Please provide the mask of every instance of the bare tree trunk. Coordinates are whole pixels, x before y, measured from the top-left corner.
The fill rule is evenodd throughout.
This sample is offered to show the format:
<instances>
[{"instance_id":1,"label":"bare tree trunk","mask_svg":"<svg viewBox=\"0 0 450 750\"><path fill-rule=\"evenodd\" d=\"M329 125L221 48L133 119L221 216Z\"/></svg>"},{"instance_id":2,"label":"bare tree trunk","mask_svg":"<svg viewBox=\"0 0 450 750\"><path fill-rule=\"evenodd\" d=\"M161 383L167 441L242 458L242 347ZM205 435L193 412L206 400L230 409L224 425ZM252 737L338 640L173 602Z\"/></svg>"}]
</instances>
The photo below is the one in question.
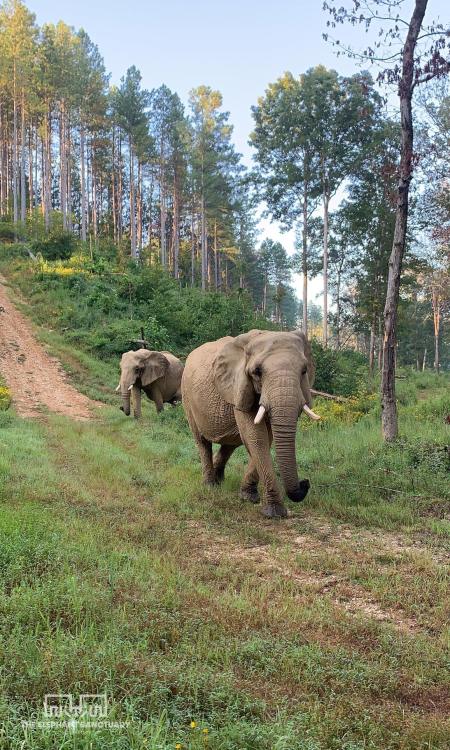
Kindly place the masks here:
<instances>
[{"instance_id":1,"label":"bare tree trunk","mask_svg":"<svg viewBox=\"0 0 450 750\"><path fill-rule=\"evenodd\" d=\"M427 349L425 346L424 352L422 364L422 372L424 372L426 368L427 350Z\"/></svg>"},{"instance_id":2,"label":"bare tree trunk","mask_svg":"<svg viewBox=\"0 0 450 750\"><path fill-rule=\"evenodd\" d=\"M26 162L26 136L25 113L25 100L24 91L22 88L21 113L21 148L20 171L20 192L21 196L20 211L20 219L22 226L25 226L26 220L26 180L25 176Z\"/></svg>"},{"instance_id":3,"label":"bare tree trunk","mask_svg":"<svg viewBox=\"0 0 450 750\"><path fill-rule=\"evenodd\" d=\"M303 201L303 216L302 239L302 263L303 285L303 291L302 295L303 303L303 331L307 336L308 328L308 280L307 276L308 268L308 214L307 191L307 185L305 182Z\"/></svg>"},{"instance_id":4,"label":"bare tree trunk","mask_svg":"<svg viewBox=\"0 0 450 750\"><path fill-rule=\"evenodd\" d=\"M172 235L173 257L173 274L175 279L178 279L179 273L179 260L180 230L180 193L178 183L177 176L176 173L174 177L173 196L173 228Z\"/></svg>"},{"instance_id":5,"label":"bare tree trunk","mask_svg":"<svg viewBox=\"0 0 450 750\"><path fill-rule=\"evenodd\" d=\"M196 243L194 227L194 206L192 207L191 228L191 286L194 287L195 283L195 248L196 250L195 243Z\"/></svg>"},{"instance_id":6,"label":"bare tree trunk","mask_svg":"<svg viewBox=\"0 0 450 750\"><path fill-rule=\"evenodd\" d=\"M437 374L439 374L440 370L439 336L440 330L440 297L438 289L434 289L432 295L433 316L434 330L434 348L435 352L434 357L434 368Z\"/></svg>"},{"instance_id":7,"label":"bare tree trunk","mask_svg":"<svg viewBox=\"0 0 450 750\"><path fill-rule=\"evenodd\" d=\"M414 57L416 44L426 9L428 0L415 0L415 5L402 54L402 75L399 84L401 127L401 145L400 174L397 197L396 219L392 251L390 257L386 299L384 311L384 334L382 379L381 386L382 408L382 428L383 436L386 441L395 440L398 434L398 419L395 388L395 362L397 313L401 272L406 239L409 189L412 173L413 140L412 99L414 76Z\"/></svg>"},{"instance_id":8,"label":"bare tree trunk","mask_svg":"<svg viewBox=\"0 0 450 750\"><path fill-rule=\"evenodd\" d=\"M328 346L328 247L329 225L329 195L328 180L324 179L323 204L323 219L324 223L323 230L323 344L325 348Z\"/></svg>"},{"instance_id":9,"label":"bare tree trunk","mask_svg":"<svg viewBox=\"0 0 450 750\"><path fill-rule=\"evenodd\" d=\"M30 122L30 126L28 138L28 171L29 193L29 213L31 214L33 209L34 203L34 178L33 171L34 167L33 152L33 124L34 123Z\"/></svg>"},{"instance_id":10,"label":"bare tree trunk","mask_svg":"<svg viewBox=\"0 0 450 750\"><path fill-rule=\"evenodd\" d=\"M374 311L372 318L370 333L369 352L369 368L370 374L373 374L374 369L375 351L375 331L376 315Z\"/></svg>"},{"instance_id":11,"label":"bare tree trunk","mask_svg":"<svg viewBox=\"0 0 450 750\"><path fill-rule=\"evenodd\" d=\"M382 326L382 322L381 315L379 315L378 322L378 369L381 373L383 364L383 345Z\"/></svg>"},{"instance_id":12,"label":"bare tree trunk","mask_svg":"<svg viewBox=\"0 0 450 750\"><path fill-rule=\"evenodd\" d=\"M65 146L65 121L64 100L60 101L59 122L59 150L60 172L60 206L62 217L63 230L67 231L67 207L66 190L67 184L66 169Z\"/></svg>"},{"instance_id":13,"label":"bare tree trunk","mask_svg":"<svg viewBox=\"0 0 450 750\"><path fill-rule=\"evenodd\" d=\"M112 170L111 181L112 199L111 197L112 205L113 235L113 239L115 244L117 241L117 219L116 182L116 165L115 132L115 128L113 125L112 132Z\"/></svg>"},{"instance_id":14,"label":"bare tree trunk","mask_svg":"<svg viewBox=\"0 0 450 750\"><path fill-rule=\"evenodd\" d=\"M129 188L130 196L130 230L131 252L131 258L137 258L136 235L136 220L135 197L134 159L133 149L131 135L129 137L129 172L130 190Z\"/></svg>"},{"instance_id":15,"label":"bare tree trunk","mask_svg":"<svg viewBox=\"0 0 450 750\"><path fill-rule=\"evenodd\" d=\"M137 191L137 241L138 253L139 257L141 254L143 243L142 234L143 236L142 227L142 166L139 160L138 163L138 168Z\"/></svg>"},{"instance_id":16,"label":"bare tree trunk","mask_svg":"<svg viewBox=\"0 0 450 750\"><path fill-rule=\"evenodd\" d=\"M13 178L13 219L15 226L18 221L18 135L17 130L18 126L17 121L16 81L16 64L14 60L13 77L13 166L12 170Z\"/></svg>"},{"instance_id":17,"label":"bare tree trunk","mask_svg":"<svg viewBox=\"0 0 450 750\"><path fill-rule=\"evenodd\" d=\"M118 193L117 197L118 207L117 206L118 214L118 237L119 243L122 239L123 227L123 195L122 172L123 168L122 155L122 140L120 131L119 130L118 153Z\"/></svg>"},{"instance_id":18,"label":"bare tree trunk","mask_svg":"<svg viewBox=\"0 0 450 750\"><path fill-rule=\"evenodd\" d=\"M72 231L72 183L71 176L72 178L71 169L71 131L69 118L66 113L66 127L65 150L66 172L67 184L66 189L67 211L67 225L68 231Z\"/></svg>"},{"instance_id":19,"label":"bare tree trunk","mask_svg":"<svg viewBox=\"0 0 450 750\"><path fill-rule=\"evenodd\" d=\"M202 193L201 202L201 286L203 291L205 291L207 287L208 263L208 253L207 232L204 198Z\"/></svg>"},{"instance_id":20,"label":"bare tree trunk","mask_svg":"<svg viewBox=\"0 0 450 750\"><path fill-rule=\"evenodd\" d=\"M80 144L81 178L80 177L81 185L81 239L85 242L87 238L87 217L86 194L86 182L85 139L85 130L84 123L82 123L80 129Z\"/></svg>"}]
</instances>

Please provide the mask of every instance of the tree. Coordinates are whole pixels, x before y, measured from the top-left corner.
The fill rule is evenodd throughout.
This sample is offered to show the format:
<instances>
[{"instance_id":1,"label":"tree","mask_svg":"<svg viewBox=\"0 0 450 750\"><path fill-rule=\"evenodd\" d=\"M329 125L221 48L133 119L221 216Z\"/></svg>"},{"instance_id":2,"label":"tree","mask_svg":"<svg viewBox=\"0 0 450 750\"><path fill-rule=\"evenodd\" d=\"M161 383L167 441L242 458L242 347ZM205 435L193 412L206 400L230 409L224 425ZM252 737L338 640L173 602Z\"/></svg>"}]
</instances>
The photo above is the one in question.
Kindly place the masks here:
<instances>
[{"instance_id":1,"label":"tree","mask_svg":"<svg viewBox=\"0 0 450 750\"><path fill-rule=\"evenodd\" d=\"M148 123L146 110L149 99L148 91L141 89L141 73L133 66L127 70L126 75L122 78L120 87L113 92L113 107L117 121L126 134L128 141L129 173L129 216L131 256L135 259L139 257L139 249L137 245L136 208L136 157L144 151L143 140L147 140L148 130Z\"/></svg>"},{"instance_id":2,"label":"tree","mask_svg":"<svg viewBox=\"0 0 450 750\"><path fill-rule=\"evenodd\" d=\"M209 259L208 233L212 230L214 238L216 235L217 223L222 223L232 216L232 188L238 175L238 158L231 141L232 127L229 123L229 113L220 111L222 104L221 93L206 86L200 86L190 92L191 125L192 129L191 154L190 166L193 186L199 208L201 232L201 286L204 291L211 282ZM217 272L215 276L217 282Z\"/></svg>"},{"instance_id":3,"label":"tree","mask_svg":"<svg viewBox=\"0 0 450 750\"><path fill-rule=\"evenodd\" d=\"M423 23L429 0L415 0L413 12L409 21L400 17L398 9L402 3L397 0L367 0L362 10L360 0L351 0L350 9L343 7L337 8L325 2L323 7L331 13L331 27L347 22L352 24L363 23L368 31L374 24L387 23L384 31L382 25L374 48L369 47L362 55L366 59L390 64L382 76L386 81L398 83L401 131L399 178L397 193L396 219L391 256L389 262L389 272L384 313L384 332L383 365L381 389L382 401L382 426L384 439L391 442L398 436L398 421L395 387L396 323L402 265L406 243L410 184L412 179L414 134L413 127L412 102L413 92L417 85L445 74L450 70L450 58L444 56L448 50L447 36L441 24L435 24L423 29ZM397 54L379 54L383 43L401 43L401 51ZM354 51L346 49L354 56Z\"/></svg>"},{"instance_id":4,"label":"tree","mask_svg":"<svg viewBox=\"0 0 450 750\"><path fill-rule=\"evenodd\" d=\"M382 98L374 91L372 79L368 73L364 72L348 78L342 78L335 70L327 70L323 65L309 70L302 78L305 101L308 109L312 128L311 135L312 145L317 157L321 186L323 209L323 343L326 348L328 341L328 254L329 232L329 206L332 197L347 178L352 174L357 174L366 149L371 140L372 131L376 124Z\"/></svg>"},{"instance_id":5,"label":"tree","mask_svg":"<svg viewBox=\"0 0 450 750\"><path fill-rule=\"evenodd\" d=\"M312 138L313 127L305 83L305 75L296 80L291 73L287 73L274 83L269 85L264 95L252 109L255 127L249 141L255 149L255 160L257 165L255 180L261 198L266 203L269 214L287 229L292 228L299 220L301 224L301 268L303 276L303 330L307 332L307 290L309 266L308 252L309 222L316 207L320 194L320 181L318 177L318 160Z\"/></svg>"}]
</instances>

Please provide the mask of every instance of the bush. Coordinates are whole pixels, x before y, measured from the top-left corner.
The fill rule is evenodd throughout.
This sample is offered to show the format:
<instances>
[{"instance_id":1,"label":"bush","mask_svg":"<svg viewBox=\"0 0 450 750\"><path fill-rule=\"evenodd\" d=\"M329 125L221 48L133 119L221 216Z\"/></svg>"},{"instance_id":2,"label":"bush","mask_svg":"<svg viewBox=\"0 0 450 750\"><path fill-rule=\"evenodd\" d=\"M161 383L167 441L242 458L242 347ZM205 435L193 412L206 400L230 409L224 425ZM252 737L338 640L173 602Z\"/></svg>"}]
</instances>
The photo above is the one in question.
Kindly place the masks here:
<instances>
[{"instance_id":1,"label":"bush","mask_svg":"<svg viewBox=\"0 0 450 750\"><path fill-rule=\"evenodd\" d=\"M121 356L123 352L138 348L134 341L140 338L140 328L143 327L150 347L157 350L169 348L169 340L167 330L153 318L149 317L145 320L125 320L121 319L105 324L98 328L88 330L77 330L66 334L69 340L76 342L103 359Z\"/></svg>"},{"instance_id":2,"label":"bush","mask_svg":"<svg viewBox=\"0 0 450 750\"><path fill-rule=\"evenodd\" d=\"M363 355L352 350L337 351L324 348L318 341L312 340L312 351L316 366L316 374L314 388L330 393L345 396L349 396L366 391L368 378L367 373L367 363Z\"/></svg>"},{"instance_id":3,"label":"bush","mask_svg":"<svg viewBox=\"0 0 450 750\"><path fill-rule=\"evenodd\" d=\"M71 233L67 232L54 231L47 236L42 238L31 241L31 248L34 254L41 254L45 260L69 260L76 247L76 239Z\"/></svg>"},{"instance_id":4,"label":"bush","mask_svg":"<svg viewBox=\"0 0 450 750\"><path fill-rule=\"evenodd\" d=\"M4 411L8 409L11 403L11 395L9 390L7 387L0 384L0 411Z\"/></svg>"}]
</instances>

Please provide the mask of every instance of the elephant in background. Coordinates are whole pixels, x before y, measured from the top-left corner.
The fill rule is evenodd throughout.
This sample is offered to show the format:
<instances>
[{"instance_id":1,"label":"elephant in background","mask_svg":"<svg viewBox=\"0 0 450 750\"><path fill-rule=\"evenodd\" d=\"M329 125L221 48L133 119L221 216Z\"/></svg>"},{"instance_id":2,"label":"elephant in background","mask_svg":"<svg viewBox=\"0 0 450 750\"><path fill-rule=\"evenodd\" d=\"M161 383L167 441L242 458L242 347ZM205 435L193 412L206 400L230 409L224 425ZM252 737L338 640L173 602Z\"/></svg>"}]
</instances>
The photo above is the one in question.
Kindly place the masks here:
<instances>
[{"instance_id":1,"label":"elephant in background","mask_svg":"<svg viewBox=\"0 0 450 750\"><path fill-rule=\"evenodd\" d=\"M130 396L132 392L134 415L138 419L141 415L141 390L143 390L149 399L154 401L158 414L162 411L164 402L173 403L181 399L181 381L183 370L183 363L169 352L152 351L145 349L125 352L122 356L120 365L121 371L120 381L116 391L120 391L122 399L122 410L128 417L130 413Z\"/></svg>"},{"instance_id":2,"label":"elephant in background","mask_svg":"<svg viewBox=\"0 0 450 750\"><path fill-rule=\"evenodd\" d=\"M314 380L315 368L308 340L302 332L279 332L252 330L235 338L227 337L201 346L188 355L182 379L182 400L189 424L199 449L204 480L208 485L223 481L225 465L237 446L244 444L250 456L249 464L241 485L240 498L255 503L259 502L258 481L262 487L264 502L261 511L267 518L286 517L287 513L276 477L270 451L273 438L279 471L287 496L295 502L303 500L309 489L309 480L298 481L295 446L297 421L303 411L314 419L320 419L311 409L311 386ZM213 458L212 443L221 444Z\"/></svg>"}]
</instances>

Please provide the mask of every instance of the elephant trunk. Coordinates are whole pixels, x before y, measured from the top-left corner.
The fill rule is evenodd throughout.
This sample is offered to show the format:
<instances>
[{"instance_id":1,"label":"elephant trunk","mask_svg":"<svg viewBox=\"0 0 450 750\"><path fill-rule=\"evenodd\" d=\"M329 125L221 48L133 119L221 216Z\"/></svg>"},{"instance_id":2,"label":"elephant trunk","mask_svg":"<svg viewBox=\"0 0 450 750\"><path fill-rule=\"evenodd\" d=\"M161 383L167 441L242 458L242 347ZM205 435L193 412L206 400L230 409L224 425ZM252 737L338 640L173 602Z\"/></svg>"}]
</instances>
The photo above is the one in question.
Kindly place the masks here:
<instances>
[{"instance_id":1,"label":"elephant trunk","mask_svg":"<svg viewBox=\"0 0 450 750\"><path fill-rule=\"evenodd\" d=\"M141 389L139 386L133 385L132 392L133 397L134 417L138 420L141 416Z\"/></svg>"},{"instance_id":2,"label":"elephant trunk","mask_svg":"<svg viewBox=\"0 0 450 750\"><path fill-rule=\"evenodd\" d=\"M282 383L278 382L275 389L270 393L270 420L274 442L277 462L282 481L288 498L295 502L303 500L309 488L308 480L299 481L298 476L296 458L296 435L299 412L304 400L297 381L293 380Z\"/></svg>"},{"instance_id":3,"label":"elephant trunk","mask_svg":"<svg viewBox=\"0 0 450 750\"><path fill-rule=\"evenodd\" d=\"M124 413L125 415L129 416L130 414L130 391L124 391L122 390L121 394L122 404L120 408Z\"/></svg>"}]
</instances>

